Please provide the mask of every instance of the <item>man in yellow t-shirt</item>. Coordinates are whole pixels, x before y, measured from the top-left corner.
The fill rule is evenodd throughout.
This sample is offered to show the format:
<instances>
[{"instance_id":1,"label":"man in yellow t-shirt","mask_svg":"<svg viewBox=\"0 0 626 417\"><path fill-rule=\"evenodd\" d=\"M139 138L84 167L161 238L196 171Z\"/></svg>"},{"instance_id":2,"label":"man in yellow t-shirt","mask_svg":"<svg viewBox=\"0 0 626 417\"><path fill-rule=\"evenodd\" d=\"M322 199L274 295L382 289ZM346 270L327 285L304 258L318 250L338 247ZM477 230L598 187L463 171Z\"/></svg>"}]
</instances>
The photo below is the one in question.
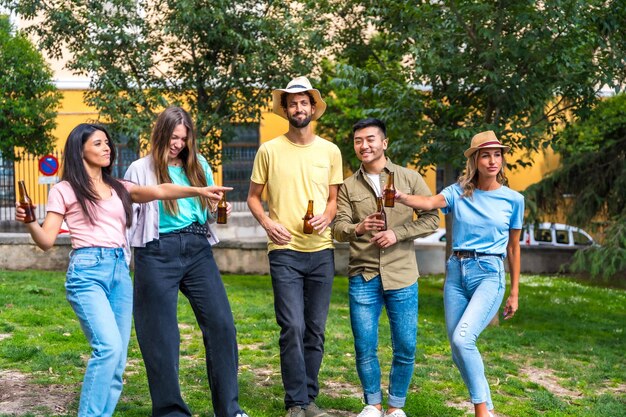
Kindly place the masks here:
<instances>
[{"instance_id":1,"label":"man in yellow t-shirt","mask_svg":"<svg viewBox=\"0 0 626 417\"><path fill-rule=\"evenodd\" d=\"M343 179L341 153L336 145L315 135L310 122L318 119L327 108L318 90L313 89L307 77L299 77L292 80L286 88L273 90L273 111L290 122L287 133L261 145L255 158L247 203L252 213L268 235L268 253L273 290L276 319L281 329L279 340L282 378L285 391L285 405L288 417L330 417L314 403L319 391L318 376L323 354L324 334L334 276L334 250L329 226L336 214L338 188ZM303 220L309 200L313 201L313 218L309 221L314 230L311 235L303 232ZM269 215L265 213L261 199L263 189L267 189Z\"/></svg>"}]
</instances>

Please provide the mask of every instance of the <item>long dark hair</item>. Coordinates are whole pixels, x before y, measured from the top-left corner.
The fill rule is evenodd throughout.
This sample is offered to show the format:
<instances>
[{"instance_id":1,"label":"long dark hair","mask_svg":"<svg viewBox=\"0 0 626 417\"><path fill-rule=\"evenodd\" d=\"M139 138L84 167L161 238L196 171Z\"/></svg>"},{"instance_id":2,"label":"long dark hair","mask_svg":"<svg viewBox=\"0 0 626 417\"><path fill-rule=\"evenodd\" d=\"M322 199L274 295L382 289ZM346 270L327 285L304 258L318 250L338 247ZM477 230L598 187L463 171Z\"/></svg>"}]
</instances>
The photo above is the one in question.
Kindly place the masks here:
<instances>
[{"instance_id":1,"label":"long dark hair","mask_svg":"<svg viewBox=\"0 0 626 417\"><path fill-rule=\"evenodd\" d=\"M169 107L159 115L152 131L151 140L151 154L153 158L157 180L158 184L172 182L168 171L168 157L170 142L174 129L179 125L183 125L187 131L186 147L180 152L179 156L182 162L185 173L191 185L196 186L203 187L207 186L206 174L201 166L197 156L198 152L197 143L193 123L189 114L183 109L179 107ZM178 210L178 205L176 200L164 200L163 205L166 211L171 214L177 214ZM204 211L208 208L210 203L207 198L199 198Z\"/></svg>"},{"instance_id":2,"label":"long dark hair","mask_svg":"<svg viewBox=\"0 0 626 417\"><path fill-rule=\"evenodd\" d=\"M126 217L126 228L132 224L132 201L129 193L121 182L112 177L112 168L116 155L115 147L106 129L98 125L83 123L75 127L70 133L64 148L62 180L70 184L83 211L91 224L95 224L93 216L93 206L97 204L100 199L92 184L84 165L83 152L84 145L94 132L99 131L103 132L107 138L110 149L110 164L106 167L101 168L103 181L113 189L122 201Z\"/></svg>"}]
</instances>

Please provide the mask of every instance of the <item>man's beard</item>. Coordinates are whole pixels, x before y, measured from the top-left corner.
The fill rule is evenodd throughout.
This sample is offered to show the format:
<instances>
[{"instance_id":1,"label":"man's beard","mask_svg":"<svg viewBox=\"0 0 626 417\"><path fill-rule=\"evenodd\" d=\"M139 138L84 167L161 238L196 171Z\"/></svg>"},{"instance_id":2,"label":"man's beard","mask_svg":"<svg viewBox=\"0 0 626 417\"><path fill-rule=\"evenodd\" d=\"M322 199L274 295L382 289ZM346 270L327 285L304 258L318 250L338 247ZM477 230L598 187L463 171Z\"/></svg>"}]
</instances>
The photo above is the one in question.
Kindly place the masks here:
<instances>
[{"instance_id":1,"label":"man's beard","mask_svg":"<svg viewBox=\"0 0 626 417\"><path fill-rule=\"evenodd\" d=\"M288 117L289 124L296 128L303 128L307 126L308 126L311 121L311 116L309 116L301 120L298 119L294 117Z\"/></svg>"}]
</instances>

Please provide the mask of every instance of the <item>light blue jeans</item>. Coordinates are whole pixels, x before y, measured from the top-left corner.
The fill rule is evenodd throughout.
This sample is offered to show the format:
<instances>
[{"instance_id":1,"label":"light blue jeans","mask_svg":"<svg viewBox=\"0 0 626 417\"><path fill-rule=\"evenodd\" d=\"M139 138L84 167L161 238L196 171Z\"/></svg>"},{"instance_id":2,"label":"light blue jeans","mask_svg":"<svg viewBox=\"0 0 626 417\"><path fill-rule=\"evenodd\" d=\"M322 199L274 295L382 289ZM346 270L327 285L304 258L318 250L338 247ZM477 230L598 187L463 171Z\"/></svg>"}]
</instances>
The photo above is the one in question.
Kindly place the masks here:
<instances>
[{"instance_id":1,"label":"light blue jeans","mask_svg":"<svg viewBox=\"0 0 626 417\"><path fill-rule=\"evenodd\" d=\"M486 327L497 312L503 299L505 288L505 274L503 260L498 256L485 256L460 259L452 255L448 261L446 279L444 289L444 303L447 332L451 347L453 360L458 368L470 394L471 402L475 404L486 403L488 410L493 410L493 406L489 386L485 376L482 358L476 346L477 338Z\"/></svg>"},{"instance_id":2,"label":"light blue jeans","mask_svg":"<svg viewBox=\"0 0 626 417\"><path fill-rule=\"evenodd\" d=\"M383 306L385 306L390 325L393 356L389 379L390 383L389 390L388 406L400 408L404 406L414 367L417 331L418 305L418 288L417 283L405 288L394 290L383 290L381 278L377 276L366 282L361 274L349 278L349 298L351 325L354 337L357 370L364 392L364 401L370 405L382 403L381 380L381 371L377 353L378 343L378 325Z\"/></svg>"},{"instance_id":3,"label":"light blue jeans","mask_svg":"<svg viewBox=\"0 0 626 417\"><path fill-rule=\"evenodd\" d=\"M122 390L122 375L125 367L132 320L132 285L123 249L94 247L76 249L71 252L66 282L66 296L76 315L93 351L88 362L81 393L78 417L112 416Z\"/></svg>"}]
</instances>

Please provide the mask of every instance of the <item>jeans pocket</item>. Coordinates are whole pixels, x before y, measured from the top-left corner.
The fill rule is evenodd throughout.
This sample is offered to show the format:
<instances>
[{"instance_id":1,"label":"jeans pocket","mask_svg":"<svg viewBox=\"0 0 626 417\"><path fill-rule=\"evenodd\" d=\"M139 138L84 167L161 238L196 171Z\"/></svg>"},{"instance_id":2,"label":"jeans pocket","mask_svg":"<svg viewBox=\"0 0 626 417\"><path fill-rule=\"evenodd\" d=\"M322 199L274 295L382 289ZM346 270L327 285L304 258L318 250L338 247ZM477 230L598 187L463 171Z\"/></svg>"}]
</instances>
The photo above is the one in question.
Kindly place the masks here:
<instances>
[{"instance_id":1,"label":"jeans pocket","mask_svg":"<svg viewBox=\"0 0 626 417\"><path fill-rule=\"evenodd\" d=\"M500 266L501 260L494 256L488 256L484 257L476 257L476 263L482 272L488 273L499 274L501 269Z\"/></svg>"},{"instance_id":2,"label":"jeans pocket","mask_svg":"<svg viewBox=\"0 0 626 417\"><path fill-rule=\"evenodd\" d=\"M103 261L101 254L91 253L78 253L71 256L66 277L66 285L69 284L73 285L84 280L86 277L93 276L102 267Z\"/></svg>"},{"instance_id":3,"label":"jeans pocket","mask_svg":"<svg viewBox=\"0 0 626 417\"><path fill-rule=\"evenodd\" d=\"M81 269L92 268L97 266L101 263L102 257L95 254L79 254L72 257L72 264L75 269Z\"/></svg>"}]
</instances>

